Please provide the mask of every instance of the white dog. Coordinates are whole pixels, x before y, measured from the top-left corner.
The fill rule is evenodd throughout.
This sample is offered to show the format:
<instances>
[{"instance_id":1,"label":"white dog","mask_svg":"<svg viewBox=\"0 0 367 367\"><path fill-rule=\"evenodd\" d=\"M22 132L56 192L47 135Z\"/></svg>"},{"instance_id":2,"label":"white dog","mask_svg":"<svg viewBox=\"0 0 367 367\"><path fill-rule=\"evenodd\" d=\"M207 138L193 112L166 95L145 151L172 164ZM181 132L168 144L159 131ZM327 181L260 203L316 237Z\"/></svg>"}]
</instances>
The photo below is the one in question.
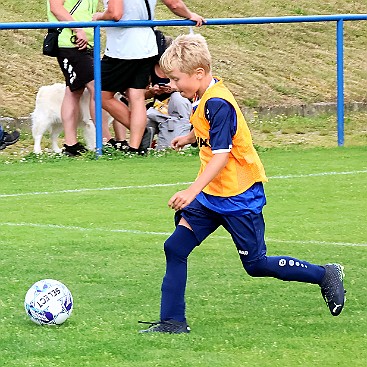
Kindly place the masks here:
<instances>
[{"instance_id":1,"label":"white dog","mask_svg":"<svg viewBox=\"0 0 367 367\"><path fill-rule=\"evenodd\" d=\"M61 83L57 83L49 86L42 86L39 90L36 97L35 109L31 115L32 123L32 134L34 141L34 153L38 154L42 152L41 143L42 138L47 129L50 133L52 148L54 152L59 153L62 151L58 145L58 138L63 129L61 118L61 107L65 91L65 85ZM82 129L86 144L88 150L95 150L96 139L95 126L90 115L89 104L90 96L89 92L86 88L80 100L80 110L79 125Z\"/></svg>"}]
</instances>

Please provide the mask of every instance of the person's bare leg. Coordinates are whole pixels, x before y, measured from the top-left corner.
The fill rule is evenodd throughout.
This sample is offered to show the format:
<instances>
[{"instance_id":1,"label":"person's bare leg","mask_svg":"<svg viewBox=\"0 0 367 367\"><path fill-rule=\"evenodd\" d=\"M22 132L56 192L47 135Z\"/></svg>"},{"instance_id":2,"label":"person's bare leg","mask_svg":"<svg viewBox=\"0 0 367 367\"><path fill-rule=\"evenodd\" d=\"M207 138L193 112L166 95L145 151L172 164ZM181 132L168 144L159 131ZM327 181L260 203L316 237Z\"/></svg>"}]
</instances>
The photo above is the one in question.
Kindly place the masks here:
<instances>
[{"instance_id":1,"label":"person's bare leg","mask_svg":"<svg viewBox=\"0 0 367 367\"><path fill-rule=\"evenodd\" d=\"M112 125L113 123L113 128L115 136L115 140L118 141L122 141L126 140L126 127L123 125L118 121L114 119Z\"/></svg>"},{"instance_id":2,"label":"person's bare leg","mask_svg":"<svg viewBox=\"0 0 367 367\"><path fill-rule=\"evenodd\" d=\"M103 143L105 143L109 141L112 137L109 126L109 122L111 118L107 111L103 110L102 111L102 131Z\"/></svg>"},{"instance_id":3,"label":"person's bare leg","mask_svg":"<svg viewBox=\"0 0 367 367\"><path fill-rule=\"evenodd\" d=\"M128 107L122 102L114 98L114 92L102 91L102 108L108 112L113 118L123 124L126 128L130 129L130 111Z\"/></svg>"},{"instance_id":4,"label":"person's bare leg","mask_svg":"<svg viewBox=\"0 0 367 367\"><path fill-rule=\"evenodd\" d=\"M94 123L95 123L95 106L94 89L94 81L92 81L86 84L86 88L87 88L90 94L90 103L89 105L90 115Z\"/></svg>"},{"instance_id":5,"label":"person's bare leg","mask_svg":"<svg viewBox=\"0 0 367 367\"><path fill-rule=\"evenodd\" d=\"M109 117L108 113L104 110L102 110L102 133L103 141L106 142L110 140L112 136L111 135L109 128ZM90 114L92 119L95 125L95 100L94 85L94 81L90 81L86 86L88 90L90 93Z\"/></svg>"},{"instance_id":6,"label":"person's bare leg","mask_svg":"<svg viewBox=\"0 0 367 367\"><path fill-rule=\"evenodd\" d=\"M137 149L139 148L146 126L147 117L146 113L145 100L145 89L137 89L129 88L126 93L129 101L130 111L130 147Z\"/></svg>"},{"instance_id":7,"label":"person's bare leg","mask_svg":"<svg viewBox=\"0 0 367 367\"><path fill-rule=\"evenodd\" d=\"M80 111L80 107L79 102L84 89L84 87L76 91L72 92L69 87L66 87L64 97L61 108L61 116L63 124L65 137L64 140L66 145L71 146L77 144L77 132L78 120Z\"/></svg>"}]
</instances>

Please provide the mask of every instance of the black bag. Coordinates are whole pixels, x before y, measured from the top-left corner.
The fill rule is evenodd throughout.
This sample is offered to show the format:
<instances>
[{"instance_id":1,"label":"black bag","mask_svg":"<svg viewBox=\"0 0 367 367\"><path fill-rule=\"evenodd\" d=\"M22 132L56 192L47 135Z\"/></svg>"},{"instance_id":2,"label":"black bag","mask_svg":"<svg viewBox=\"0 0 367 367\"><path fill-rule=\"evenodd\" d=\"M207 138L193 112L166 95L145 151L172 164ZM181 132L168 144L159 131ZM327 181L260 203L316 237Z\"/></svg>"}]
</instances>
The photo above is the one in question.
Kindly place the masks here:
<instances>
[{"instance_id":1,"label":"black bag","mask_svg":"<svg viewBox=\"0 0 367 367\"><path fill-rule=\"evenodd\" d=\"M57 57L59 52L58 41L59 34L61 33L61 29L48 29L48 33L45 35L43 43L43 55L46 55L52 57Z\"/></svg>"},{"instance_id":2,"label":"black bag","mask_svg":"<svg viewBox=\"0 0 367 367\"><path fill-rule=\"evenodd\" d=\"M53 57L57 57L59 52L58 41L58 37L62 31L61 27L56 29L48 29L48 33L45 35L43 43L43 54L49 56ZM81 4L82 0L78 0L78 1L70 11L70 15L71 15L76 11L80 4Z\"/></svg>"},{"instance_id":3,"label":"black bag","mask_svg":"<svg viewBox=\"0 0 367 367\"><path fill-rule=\"evenodd\" d=\"M166 49L166 40L164 35L162 31L158 30L154 30L156 38L158 53L157 57L159 60L161 56L162 56Z\"/></svg>"}]
</instances>

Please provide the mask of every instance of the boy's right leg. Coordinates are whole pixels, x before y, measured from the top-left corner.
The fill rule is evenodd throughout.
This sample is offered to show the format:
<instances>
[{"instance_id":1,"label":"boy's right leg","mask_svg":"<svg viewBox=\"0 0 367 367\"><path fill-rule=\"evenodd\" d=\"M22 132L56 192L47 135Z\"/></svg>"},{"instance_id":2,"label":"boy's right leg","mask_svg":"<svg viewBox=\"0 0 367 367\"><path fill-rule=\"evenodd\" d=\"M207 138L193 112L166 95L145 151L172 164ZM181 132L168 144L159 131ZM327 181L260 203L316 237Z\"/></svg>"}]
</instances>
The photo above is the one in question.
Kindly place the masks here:
<instances>
[{"instance_id":1,"label":"boy's right leg","mask_svg":"<svg viewBox=\"0 0 367 367\"><path fill-rule=\"evenodd\" d=\"M153 323L147 323L151 325L148 329L139 331L143 332L184 333L188 333L190 330L187 324L185 314L185 293L187 278L187 258L192 251L199 243L192 230L182 225L178 225L172 235L165 241L164 248L166 259L166 272L163 280L161 289L162 293L161 300L160 321Z\"/></svg>"},{"instance_id":2,"label":"boy's right leg","mask_svg":"<svg viewBox=\"0 0 367 367\"><path fill-rule=\"evenodd\" d=\"M161 288L162 292L161 303L160 320L156 323L148 323L152 326L139 332L183 333L186 333L190 331L186 321L185 312L185 291L187 279L187 259L192 250L197 246L219 227L218 215L203 206L196 199L182 210L175 213L175 220L176 228L172 235L165 242L164 247L166 258L166 271Z\"/></svg>"},{"instance_id":3,"label":"boy's right leg","mask_svg":"<svg viewBox=\"0 0 367 367\"><path fill-rule=\"evenodd\" d=\"M165 241L164 248L166 259L166 272L163 280L161 289L162 291L161 306L160 319L165 321L172 319L182 322L186 321L185 314L185 300L184 300L187 278L187 258L192 251L199 243L192 230L182 225L178 225L173 234Z\"/></svg>"}]
</instances>

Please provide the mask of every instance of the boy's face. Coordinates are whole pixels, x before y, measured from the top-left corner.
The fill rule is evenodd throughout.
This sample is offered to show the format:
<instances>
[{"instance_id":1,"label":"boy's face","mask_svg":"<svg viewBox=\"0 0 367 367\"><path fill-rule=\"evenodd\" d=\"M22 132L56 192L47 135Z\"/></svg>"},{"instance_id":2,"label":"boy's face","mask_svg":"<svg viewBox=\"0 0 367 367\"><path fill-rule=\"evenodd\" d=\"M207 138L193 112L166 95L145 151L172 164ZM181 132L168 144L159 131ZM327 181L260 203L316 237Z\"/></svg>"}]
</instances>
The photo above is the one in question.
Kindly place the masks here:
<instances>
[{"instance_id":1,"label":"boy's face","mask_svg":"<svg viewBox=\"0 0 367 367\"><path fill-rule=\"evenodd\" d=\"M168 75L170 79L170 84L173 89L177 89L181 94L184 98L192 99L199 90L200 88L200 78L198 78L197 72L191 75L182 72L177 69L175 69Z\"/></svg>"}]
</instances>

